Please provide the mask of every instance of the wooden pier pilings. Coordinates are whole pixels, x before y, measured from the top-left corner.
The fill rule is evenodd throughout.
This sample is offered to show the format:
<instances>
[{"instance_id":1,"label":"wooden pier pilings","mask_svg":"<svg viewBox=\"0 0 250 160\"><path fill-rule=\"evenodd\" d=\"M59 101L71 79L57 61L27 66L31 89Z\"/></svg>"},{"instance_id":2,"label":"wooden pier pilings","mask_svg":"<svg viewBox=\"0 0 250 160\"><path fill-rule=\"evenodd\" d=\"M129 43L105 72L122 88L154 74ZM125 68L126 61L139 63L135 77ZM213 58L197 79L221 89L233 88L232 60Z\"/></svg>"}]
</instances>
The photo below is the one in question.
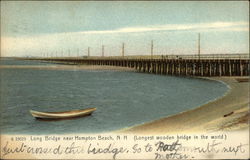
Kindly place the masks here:
<instances>
[{"instance_id":1,"label":"wooden pier pilings","mask_svg":"<svg viewBox=\"0 0 250 160\"><path fill-rule=\"evenodd\" d=\"M204 76L208 77L213 76L249 76L250 72L249 71L250 67L249 63L249 59L190 59L121 59L104 59L106 58L94 59L89 58L81 59L71 59L61 58L51 59L45 58L47 59L41 59L39 60L51 61L59 63L74 64L97 65L104 65L117 66L133 68L140 72L159 74L167 75L188 76Z\"/></svg>"}]
</instances>

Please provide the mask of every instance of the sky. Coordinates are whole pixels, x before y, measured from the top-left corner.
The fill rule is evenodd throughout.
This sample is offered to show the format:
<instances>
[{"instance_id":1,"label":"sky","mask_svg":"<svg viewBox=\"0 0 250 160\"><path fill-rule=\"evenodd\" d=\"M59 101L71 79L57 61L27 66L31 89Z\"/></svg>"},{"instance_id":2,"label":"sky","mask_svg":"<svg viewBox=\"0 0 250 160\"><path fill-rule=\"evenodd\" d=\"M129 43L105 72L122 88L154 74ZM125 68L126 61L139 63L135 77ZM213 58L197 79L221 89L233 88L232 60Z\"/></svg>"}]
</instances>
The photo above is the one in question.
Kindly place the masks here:
<instances>
[{"instance_id":1,"label":"sky","mask_svg":"<svg viewBox=\"0 0 250 160\"><path fill-rule=\"evenodd\" d=\"M234 53L249 53L249 1L205 1L201 2L197 1L129 1L72 1L1 1L1 56L86 56L89 46L91 56L102 56L102 46L104 46L104 52L105 56L117 56L121 55L122 43L125 43L125 55L150 55L151 40L153 40L154 46L154 54L162 55L183 54L197 54L198 38L198 32L201 36L201 54Z\"/></svg>"}]
</instances>

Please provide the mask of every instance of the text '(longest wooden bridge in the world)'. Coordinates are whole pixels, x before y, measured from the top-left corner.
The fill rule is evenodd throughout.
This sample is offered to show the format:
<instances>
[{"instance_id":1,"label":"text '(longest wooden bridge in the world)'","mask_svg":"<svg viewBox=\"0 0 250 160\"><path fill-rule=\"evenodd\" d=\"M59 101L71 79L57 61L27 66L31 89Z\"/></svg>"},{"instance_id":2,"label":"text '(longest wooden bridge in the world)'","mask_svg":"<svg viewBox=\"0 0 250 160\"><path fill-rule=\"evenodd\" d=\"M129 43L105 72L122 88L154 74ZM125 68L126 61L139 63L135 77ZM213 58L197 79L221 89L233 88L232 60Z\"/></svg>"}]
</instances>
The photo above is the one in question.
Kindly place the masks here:
<instances>
[{"instance_id":1,"label":"text '(longest wooden bridge in the world)'","mask_svg":"<svg viewBox=\"0 0 250 160\"><path fill-rule=\"evenodd\" d=\"M53 63L72 64L83 65L101 65L116 66L133 68L140 72L159 74L165 75L188 76L204 76L208 77L213 76L249 76L250 72L249 71L250 66L249 63L249 57L245 58L219 58L215 59L211 58L190 58L180 57L176 56L175 58L169 58L164 57L160 58L142 58L108 57L100 57L70 58L60 57L48 58L28 58L31 60L38 60L45 61Z\"/></svg>"}]
</instances>

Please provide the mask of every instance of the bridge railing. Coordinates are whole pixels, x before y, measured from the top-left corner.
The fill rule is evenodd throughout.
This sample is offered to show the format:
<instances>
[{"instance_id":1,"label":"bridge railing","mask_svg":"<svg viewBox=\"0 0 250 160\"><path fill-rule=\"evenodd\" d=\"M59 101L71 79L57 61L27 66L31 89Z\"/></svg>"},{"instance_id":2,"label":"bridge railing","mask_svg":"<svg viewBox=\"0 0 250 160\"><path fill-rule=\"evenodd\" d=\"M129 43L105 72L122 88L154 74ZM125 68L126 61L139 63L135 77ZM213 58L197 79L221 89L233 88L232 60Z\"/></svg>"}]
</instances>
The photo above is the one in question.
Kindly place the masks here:
<instances>
[{"instance_id":1,"label":"bridge railing","mask_svg":"<svg viewBox=\"0 0 250 160\"><path fill-rule=\"evenodd\" d=\"M119 56L113 56L101 57L97 56L85 57L78 57L81 59L106 59L104 60L113 59L111 60L116 59L120 60L123 59L215 59L213 60L220 59L250 59L249 56L249 54L204 54L199 56L197 55L192 54L188 55L155 55L151 57L150 55L139 55L123 56L125 57ZM75 58L77 58L76 56Z\"/></svg>"}]
</instances>

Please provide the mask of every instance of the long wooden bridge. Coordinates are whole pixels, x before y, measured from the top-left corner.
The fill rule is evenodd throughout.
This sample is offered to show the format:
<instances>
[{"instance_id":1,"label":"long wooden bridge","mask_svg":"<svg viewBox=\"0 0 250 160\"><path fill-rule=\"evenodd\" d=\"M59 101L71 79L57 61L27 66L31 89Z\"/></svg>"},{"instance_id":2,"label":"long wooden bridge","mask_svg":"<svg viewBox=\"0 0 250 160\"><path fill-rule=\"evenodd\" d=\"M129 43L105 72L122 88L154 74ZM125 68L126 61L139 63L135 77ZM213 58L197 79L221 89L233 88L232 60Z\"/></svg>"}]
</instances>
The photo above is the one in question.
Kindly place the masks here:
<instances>
[{"instance_id":1,"label":"long wooden bridge","mask_svg":"<svg viewBox=\"0 0 250 160\"><path fill-rule=\"evenodd\" d=\"M208 77L213 76L249 76L250 72L249 58L245 59L197 59L163 59L165 58L157 59L141 59L111 58L92 58L87 58L28 58L31 60L38 60L50 62L55 63L72 64L83 65L104 65L126 67L133 68L140 72L159 74L165 75L188 76L204 76Z\"/></svg>"}]
</instances>

